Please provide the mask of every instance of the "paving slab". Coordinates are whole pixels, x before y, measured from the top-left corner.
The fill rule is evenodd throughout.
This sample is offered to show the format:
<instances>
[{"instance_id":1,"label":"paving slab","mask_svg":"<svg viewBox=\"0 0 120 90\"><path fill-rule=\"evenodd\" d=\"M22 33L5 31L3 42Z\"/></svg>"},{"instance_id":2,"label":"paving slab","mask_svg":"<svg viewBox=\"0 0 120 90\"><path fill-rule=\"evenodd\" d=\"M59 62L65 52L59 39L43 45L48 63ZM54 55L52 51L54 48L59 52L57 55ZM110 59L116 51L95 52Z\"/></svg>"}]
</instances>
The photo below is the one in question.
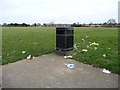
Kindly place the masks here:
<instances>
[{"instance_id":1,"label":"paving slab","mask_svg":"<svg viewBox=\"0 0 120 90\"><path fill-rule=\"evenodd\" d=\"M7 88L118 88L118 75L113 73L109 74L104 74L100 68L96 68L86 64L81 63L71 59L65 59L63 58L65 57L54 54L48 54L38 57L37 57L31 60L26 60L28 59L23 60L13 63L5 65L2 66L2 87ZM76 65L76 67L75 69L71 69L65 66L64 63L71 63Z\"/></svg>"},{"instance_id":2,"label":"paving slab","mask_svg":"<svg viewBox=\"0 0 120 90\"><path fill-rule=\"evenodd\" d=\"M0 64L0 90L1 90L2 84L2 66Z\"/></svg>"}]
</instances>

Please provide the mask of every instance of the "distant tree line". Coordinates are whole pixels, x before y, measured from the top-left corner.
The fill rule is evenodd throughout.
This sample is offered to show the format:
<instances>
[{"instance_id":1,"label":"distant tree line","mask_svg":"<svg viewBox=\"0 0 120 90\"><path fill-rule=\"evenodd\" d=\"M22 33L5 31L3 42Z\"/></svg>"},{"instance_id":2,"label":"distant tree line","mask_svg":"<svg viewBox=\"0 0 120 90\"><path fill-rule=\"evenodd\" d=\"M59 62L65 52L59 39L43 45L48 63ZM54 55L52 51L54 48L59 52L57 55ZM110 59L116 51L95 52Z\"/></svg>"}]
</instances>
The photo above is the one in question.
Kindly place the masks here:
<instances>
[{"instance_id":1,"label":"distant tree line","mask_svg":"<svg viewBox=\"0 0 120 90\"><path fill-rule=\"evenodd\" d=\"M92 22L88 24L84 24L74 23L70 26L75 27L120 27L120 23L116 23L115 19L109 19L107 22L103 23L92 23Z\"/></svg>"},{"instance_id":2,"label":"distant tree line","mask_svg":"<svg viewBox=\"0 0 120 90\"><path fill-rule=\"evenodd\" d=\"M1 25L0 26L7 27L51 27L64 26L78 27L120 27L120 23L116 23L115 19L109 19L107 22L103 23L93 23L91 22L88 24L83 23L85 24L79 24L79 22L71 24L55 24L54 22L39 24L41 23L33 23L32 25L24 23L20 24L16 23L9 23L11 24L4 23Z\"/></svg>"},{"instance_id":3,"label":"distant tree line","mask_svg":"<svg viewBox=\"0 0 120 90\"><path fill-rule=\"evenodd\" d=\"M112 23L109 24L105 22L106 23L101 23L89 24L78 24L74 23L70 26L75 27L120 27L120 23L110 24Z\"/></svg>"},{"instance_id":4,"label":"distant tree line","mask_svg":"<svg viewBox=\"0 0 120 90\"><path fill-rule=\"evenodd\" d=\"M3 23L2 26L5 27L29 27L30 25L31 24L21 23L23 24L14 23L6 24L8 23Z\"/></svg>"}]
</instances>

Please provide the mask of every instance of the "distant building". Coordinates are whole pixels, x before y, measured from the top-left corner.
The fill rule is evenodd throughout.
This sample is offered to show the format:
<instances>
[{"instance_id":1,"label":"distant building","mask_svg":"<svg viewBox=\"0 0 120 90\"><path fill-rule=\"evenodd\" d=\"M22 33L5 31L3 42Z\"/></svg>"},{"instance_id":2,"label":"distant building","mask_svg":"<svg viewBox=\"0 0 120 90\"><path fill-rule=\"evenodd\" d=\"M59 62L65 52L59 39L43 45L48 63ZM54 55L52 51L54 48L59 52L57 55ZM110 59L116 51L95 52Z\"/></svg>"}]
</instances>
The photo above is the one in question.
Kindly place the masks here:
<instances>
[{"instance_id":1,"label":"distant building","mask_svg":"<svg viewBox=\"0 0 120 90\"><path fill-rule=\"evenodd\" d=\"M90 25L90 27L101 27L101 25Z\"/></svg>"},{"instance_id":2,"label":"distant building","mask_svg":"<svg viewBox=\"0 0 120 90\"><path fill-rule=\"evenodd\" d=\"M70 27L72 25L70 24L57 24L54 26L59 27Z\"/></svg>"}]
</instances>

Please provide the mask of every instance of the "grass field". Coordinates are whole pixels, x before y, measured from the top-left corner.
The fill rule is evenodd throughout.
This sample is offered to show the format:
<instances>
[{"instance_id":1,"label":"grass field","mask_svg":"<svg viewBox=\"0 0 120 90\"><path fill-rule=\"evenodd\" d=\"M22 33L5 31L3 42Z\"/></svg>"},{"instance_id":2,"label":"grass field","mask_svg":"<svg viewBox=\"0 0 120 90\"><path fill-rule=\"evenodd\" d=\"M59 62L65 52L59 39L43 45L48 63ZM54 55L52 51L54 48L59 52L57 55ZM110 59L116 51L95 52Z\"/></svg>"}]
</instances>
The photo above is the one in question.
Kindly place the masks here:
<instances>
[{"instance_id":1,"label":"grass field","mask_svg":"<svg viewBox=\"0 0 120 90\"><path fill-rule=\"evenodd\" d=\"M74 28L74 43L76 47L75 51L76 55L72 57L74 59L84 63L91 64L96 67L106 68L107 69L115 73L118 73L118 63L120 68L120 61L118 61L118 32L117 28L100 28L96 27L98 28ZM2 30L2 64L6 64L14 62L20 60L24 59L30 54L34 56L39 56L44 54L51 53L55 51L55 28L51 27L47 28L48 27L4 27ZM25 55L24 53L23 55L22 51L26 51ZM81 50L83 50L84 49L88 51L86 52Z\"/></svg>"},{"instance_id":2,"label":"grass field","mask_svg":"<svg viewBox=\"0 0 120 90\"><path fill-rule=\"evenodd\" d=\"M52 28L33 28L35 27L27 28L22 27L20 28L3 28L2 34L3 36L3 41L2 46L3 46L2 50L3 58L2 63L5 64L10 63L15 61L20 60L25 58L30 54L34 56L38 56L44 54L50 53L55 51L55 30ZM22 51L26 51L26 53L24 54L22 54Z\"/></svg>"}]
</instances>

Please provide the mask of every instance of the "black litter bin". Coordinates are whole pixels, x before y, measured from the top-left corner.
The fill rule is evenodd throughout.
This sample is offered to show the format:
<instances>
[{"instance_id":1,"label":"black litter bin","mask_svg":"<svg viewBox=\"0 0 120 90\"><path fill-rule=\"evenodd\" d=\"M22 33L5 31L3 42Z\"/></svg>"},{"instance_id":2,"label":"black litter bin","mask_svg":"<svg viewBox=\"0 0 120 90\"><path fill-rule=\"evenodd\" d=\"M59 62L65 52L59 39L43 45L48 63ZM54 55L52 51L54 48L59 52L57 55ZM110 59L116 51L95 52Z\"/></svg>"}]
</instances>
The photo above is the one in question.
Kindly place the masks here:
<instances>
[{"instance_id":1,"label":"black litter bin","mask_svg":"<svg viewBox=\"0 0 120 90\"><path fill-rule=\"evenodd\" d=\"M57 27L56 30L56 53L60 55L69 55L73 54L74 44L74 29L71 27Z\"/></svg>"}]
</instances>

